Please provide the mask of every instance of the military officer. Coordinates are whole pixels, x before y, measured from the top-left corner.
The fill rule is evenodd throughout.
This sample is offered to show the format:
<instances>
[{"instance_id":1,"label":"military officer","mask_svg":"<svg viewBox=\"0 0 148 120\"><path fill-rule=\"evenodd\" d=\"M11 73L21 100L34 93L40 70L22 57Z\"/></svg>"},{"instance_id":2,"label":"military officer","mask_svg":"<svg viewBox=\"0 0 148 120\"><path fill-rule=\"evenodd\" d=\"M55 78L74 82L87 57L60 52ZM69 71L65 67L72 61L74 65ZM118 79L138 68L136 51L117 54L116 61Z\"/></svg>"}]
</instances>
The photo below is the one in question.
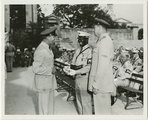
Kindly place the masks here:
<instances>
[{"instance_id":1,"label":"military officer","mask_svg":"<svg viewBox=\"0 0 148 120\"><path fill-rule=\"evenodd\" d=\"M92 54L92 50L90 46L89 48L88 41L90 34L85 32L79 31L78 32L78 42L80 47L77 49L72 60L72 62L71 69L75 70L75 88L76 98L76 102L78 113L79 114L92 114L92 106L91 95L92 94L88 93L88 78L90 69Z\"/></svg>"},{"instance_id":2,"label":"military officer","mask_svg":"<svg viewBox=\"0 0 148 120\"><path fill-rule=\"evenodd\" d=\"M39 114L54 114L54 92L55 86L54 88L56 82L55 81L53 72L54 64L54 57L53 53L51 49L51 47L55 39L56 35L56 27L51 27L53 28L46 29L45 31L41 32L42 37L43 35L43 40L39 45L35 51L34 55L33 70L35 74L34 85L33 85L35 90L37 91L38 95L38 100Z\"/></svg>"},{"instance_id":3,"label":"military officer","mask_svg":"<svg viewBox=\"0 0 148 120\"><path fill-rule=\"evenodd\" d=\"M94 110L95 114L111 114L111 95L113 95L115 90L113 73L112 66L113 53L114 51L113 47L113 43L111 39L107 33L107 29L110 25L108 22L102 19L95 18L96 24L95 22L94 31L97 38L98 38L96 42L96 46L93 46L92 64L89 79L89 90L93 92Z\"/></svg>"}]
</instances>

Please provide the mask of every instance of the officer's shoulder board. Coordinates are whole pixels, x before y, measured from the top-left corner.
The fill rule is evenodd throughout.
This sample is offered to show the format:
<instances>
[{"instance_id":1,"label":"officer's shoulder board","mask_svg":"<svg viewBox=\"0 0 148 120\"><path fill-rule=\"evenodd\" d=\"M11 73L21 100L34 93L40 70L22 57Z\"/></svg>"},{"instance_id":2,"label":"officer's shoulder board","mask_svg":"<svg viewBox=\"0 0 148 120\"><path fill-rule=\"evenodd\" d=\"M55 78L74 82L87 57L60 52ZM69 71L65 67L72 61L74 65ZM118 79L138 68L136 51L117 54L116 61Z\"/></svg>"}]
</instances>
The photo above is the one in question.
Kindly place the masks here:
<instances>
[{"instance_id":1,"label":"officer's shoulder board","mask_svg":"<svg viewBox=\"0 0 148 120\"><path fill-rule=\"evenodd\" d=\"M101 39L106 39L107 37L108 36L104 36L100 39L103 40Z\"/></svg>"}]
</instances>

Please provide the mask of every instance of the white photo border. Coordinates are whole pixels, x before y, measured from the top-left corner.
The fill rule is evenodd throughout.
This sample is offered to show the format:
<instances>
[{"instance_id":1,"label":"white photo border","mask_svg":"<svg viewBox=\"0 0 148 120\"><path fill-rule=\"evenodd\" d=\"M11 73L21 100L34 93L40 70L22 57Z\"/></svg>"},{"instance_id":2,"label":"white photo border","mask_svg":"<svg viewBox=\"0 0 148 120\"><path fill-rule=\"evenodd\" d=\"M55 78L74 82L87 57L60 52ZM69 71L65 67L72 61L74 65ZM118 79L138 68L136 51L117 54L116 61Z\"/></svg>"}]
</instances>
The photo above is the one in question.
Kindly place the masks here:
<instances>
[{"instance_id":1,"label":"white photo border","mask_svg":"<svg viewBox=\"0 0 148 120\"><path fill-rule=\"evenodd\" d=\"M1 59L0 57L1 66L0 68L2 72L1 71L0 77L1 75L1 83L0 81L1 87L0 92L1 96L2 96L0 100L1 108L0 113L1 111L1 118L4 120L8 119L15 120L44 120L60 120L75 120L79 119L84 120L99 120L97 119L104 120L116 120L120 119L141 120L147 119L147 84L148 86L147 81L147 33L147 11L148 13L147 6L147 0L104 0L85 0L85 3L84 2L84 0L49 0L23 0L25 1L17 0L1 0L0 2L0 6L1 10L0 15L2 19L0 21L0 28L1 26L0 32L1 30L0 34L1 42L0 40L1 52ZM4 60L4 18L4 6L7 4L47 4L49 1L49 4L93 4L112 4L142 4L143 6L143 20L144 38L144 44L143 42L144 50L144 102L143 115L49 115L6 115L4 114L5 108L5 99L4 101L5 96L5 92L4 69Z\"/></svg>"}]
</instances>

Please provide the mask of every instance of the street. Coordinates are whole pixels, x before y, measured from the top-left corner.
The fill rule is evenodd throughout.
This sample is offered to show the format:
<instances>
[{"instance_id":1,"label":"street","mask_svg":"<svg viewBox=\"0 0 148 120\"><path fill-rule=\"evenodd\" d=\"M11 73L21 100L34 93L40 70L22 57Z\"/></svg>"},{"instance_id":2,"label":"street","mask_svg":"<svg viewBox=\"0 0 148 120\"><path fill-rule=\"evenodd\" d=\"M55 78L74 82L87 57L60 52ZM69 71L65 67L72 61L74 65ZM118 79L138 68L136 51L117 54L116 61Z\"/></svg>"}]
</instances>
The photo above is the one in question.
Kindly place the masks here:
<instances>
[{"instance_id":1,"label":"street","mask_svg":"<svg viewBox=\"0 0 148 120\"><path fill-rule=\"evenodd\" d=\"M32 67L27 67L29 68L22 67L24 68L18 67L20 68L13 68L13 72L7 73L7 79L5 82L5 114L8 115L33 115L38 114L37 105L37 98L35 93L32 89L32 84L34 77L34 75L32 71ZM67 102L67 98L68 94L66 91L63 91L59 92L55 91L55 115L77 115L77 113L74 105L72 101L71 102ZM143 108L127 110L124 109L125 103L125 101L121 99L117 99L116 103L112 106L112 113L115 115L142 115L143 113Z\"/></svg>"}]
</instances>

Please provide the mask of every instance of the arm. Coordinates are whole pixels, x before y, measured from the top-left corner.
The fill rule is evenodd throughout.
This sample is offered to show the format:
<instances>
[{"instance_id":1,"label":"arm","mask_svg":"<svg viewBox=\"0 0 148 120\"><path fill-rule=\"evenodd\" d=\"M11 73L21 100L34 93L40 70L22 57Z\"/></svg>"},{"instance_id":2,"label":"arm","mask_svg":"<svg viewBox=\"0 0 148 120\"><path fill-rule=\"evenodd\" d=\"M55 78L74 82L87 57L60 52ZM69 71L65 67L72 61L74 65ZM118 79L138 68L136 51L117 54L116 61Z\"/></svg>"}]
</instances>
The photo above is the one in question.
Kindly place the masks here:
<instances>
[{"instance_id":1,"label":"arm","mask_svg":"<svg viewBox=\"0 0 148 120\"><path fill-rule=\"evenodd\" d=\"M100 46L98 51L99 51L98 63L96 64L98 64L97 71L97 79L98 80L94 81L93 85L94 86L92 87L97 89L99 87L97 87L100 81L98 81L104 79L105 75L106 77L106 72L107 72L109 68L108 68L111 61L111 53L112 41L106 40L109 38L107 38L103 39L100 43Z\"/></svg>"},{"instance_id":2,"label":"arm","mask_svg":"<svg viewBox=\"0 0 148 120\"><path fill-rule=\"evenodd\" d=\"M34 73L39 74L43 74L49 69L44 65L43 65L45 54L43 50L41 51L36 51L34 55L33 69Z\"/></svg>"},{"instance_id":3,"label":"arm","mask_svg":"<svg viewBox=\"0 0 148 120\"><path fill-rule=\"evenodd\" d=\"M88 87L89 91L92 91L93 87L93 85L95 78L97 70L98 58L98 49L96 46L94 49L93 47L92 56L92 63L90 67L91 67L90 72L89 78L89 82Z\"/></svg>"}]
</instances>

